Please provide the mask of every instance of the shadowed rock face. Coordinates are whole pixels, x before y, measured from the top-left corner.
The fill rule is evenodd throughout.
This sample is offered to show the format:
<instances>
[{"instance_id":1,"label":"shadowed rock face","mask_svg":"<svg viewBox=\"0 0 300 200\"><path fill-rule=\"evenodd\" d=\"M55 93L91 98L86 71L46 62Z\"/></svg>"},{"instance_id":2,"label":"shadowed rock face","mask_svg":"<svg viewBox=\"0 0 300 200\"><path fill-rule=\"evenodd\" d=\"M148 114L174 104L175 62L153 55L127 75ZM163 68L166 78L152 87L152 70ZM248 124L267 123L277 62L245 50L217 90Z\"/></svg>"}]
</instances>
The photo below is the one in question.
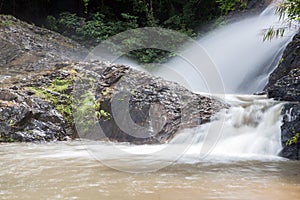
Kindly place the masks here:
<instances>
[{"instance_id":1,"label":"shadowed rock face","mask_svg":"<svg viewBox=\"0 0 300 200\"><path fill-rule=\"evenodd\" d=\"M283 121L283 125L281 126L282 134L282 143L283 149L280 153L281 156L291 159L295 159L299 160L300 158L300 141L299 143L300 134L299 129L300 131L300 105L299 103L293 104L294 103L289 103L284 106L283 112L284 116Z\"/></svg>"},{"instance_id":2,"label":"shadowed rock face","mask_svg":"<svg viewBox=\"0 0 300 200\"><path fill-rule=\"evenodd\" d=\"M74 42L48 30L30 25L8 16L0 16L0 65L2 79L0 83L0 142L24 141L22 142L63 140L79 136L91 139L107 140L140 144L151 143L163 143L173 138L180 129L193 127L210 121L213 116L222 109L228 107L225 103L213 98L195 94L175 83L166 81L160 78L132 69L128 66L120 65L104 62L78 62L86 56L86 51ZM102 132L98 133L94 128L95 122L100 125Z\"/></svg>"},{"instance_id":3,"label":"shadowed rock face","mask_svg":"<svg viewBox=\"0 0 300 200\"><path fill-rule=\"evenodd\" d=\"M269 78L269 82L265 88L266 91L269 91L269 88L273 86L276 82L284 77L289 75L292 70L295 69L300 68L300 31L299 33L295 35L293 39L286 48L283 54L283 56L278 66L271 74Z\"/></svg>"},{"instance_id":4,"label":"shadowed rock face","mask_svg":"<svg viewBox=\"0 0 300 200\"><path fill-rule=\"evenodd\" d=\"M283 125L281 126L282 136L282 143L283 149L280 155L287 158L292 159L300 159L300 137L297 137L300 132L300 123L299 125L300 117L300 52L300 32L296 35L295 35L291 43L286 48L280 63L276 69L272 73L269 78L269 82L265 88L265 90L270 98L283 101L291 101L285 105L282 111L284 115Z\"/></svg>"}]
</instances>

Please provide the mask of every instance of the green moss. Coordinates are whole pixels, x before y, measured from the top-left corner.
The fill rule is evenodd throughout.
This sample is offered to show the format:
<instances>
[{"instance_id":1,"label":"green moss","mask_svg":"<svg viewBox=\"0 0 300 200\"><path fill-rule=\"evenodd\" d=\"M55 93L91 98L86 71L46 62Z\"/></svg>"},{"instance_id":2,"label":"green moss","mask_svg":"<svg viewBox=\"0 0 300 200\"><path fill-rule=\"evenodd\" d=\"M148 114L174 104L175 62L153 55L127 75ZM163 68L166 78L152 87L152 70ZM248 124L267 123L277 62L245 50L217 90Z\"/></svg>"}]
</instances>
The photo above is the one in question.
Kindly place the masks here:
<instances>
[{"instance_id":1,"label":"green moss","mask_svg":"<svg viewBox=\"0 0 300 200\"><path fill-rule=\"evenodd\" d=\"M49 92L42 88L32 87L28 87L29 90L35 93L36 96L46 100L50 102L55 105L58 103L58 97L53 95Z\"/></svg>"},{"instance_id":2,"label":"green moss","mask_svg":"<svg viewBox=\"0 0 300 200\"><path fill-rule=\"evenodd\" d=\"M90 128L92 127L102 118L105 120L109 120L112 116L107 112L102 109L101 110L101 105L100 101L95 99L95 95L90 91L88 91L83 94L82 94L74 107L75 110L76 108L76 113L75 118L76 124L79 129L80 132L86 135L90 134Z\"/></svg>"},{"instance_id":3,"label":"green moss","mask_svg":"<svg viewBox=\"0 0 300 200\"><path fill-rule=\"evenodd\" d=\"M297 133L287 141L286 144L288 146L299 143L300 133Z\"/></svg>"},{"instance_id":4,"label":"green moss","mask_svg":"<svg viewBox=\"0 0 300 200\"><path fill-rule=\"evenodd\" d=\"M50 85L44 88L31 87L27 88L29 89L36 94L35 95L50 102L54 105L56 109L64 118L67 122L72 123L72 106L71 108L72 100L72 95L66 94L69 87L74 81L74 77L69 77L65 79L57 78L56 78L52 81ZM60 93L60 95L53 95L56 93Z\"/></svg>"},{"instance_id":5,"label":"green moss","mask_svg":"<svg viewBox=\"0 0 300 200\"><path fill-rule=\"evenodd\" d=\"M50 84L44 86L44 88L31 87L27 88L36 94L35 95L39 97L48 101L55 106L56 110L62 115L67 122L71 125L74 123L73 114L73 110L76 109L76 123L81 127L83 127L83 131L85 131L88 133L90 127L92 127L96 121L97 121L101 118L106 119L104 120L110 119L111 115L107 112L101 109L101 105L100 101L95 99L95 95L93 94L92 89L84 93L77 101L77 105L73 107L73 97L70 93L69 87L73 84L75 78L74 74L78 72L71 72L71 75L64 79L58 77L52 80ZM110 92L109 89L103 92L106 95Z\"/></svg>"},{"instance_id":6,"label":"green moss","mask_svg":"<svg viewBox=\"0 0 300 200\"><path fill-rule=\"evenodd\" d=\"M68 88L72 83L73 85L74 80L73 78L69 79L65 79L57 78L53 80L51 84L48 88L50 90L57 92L64 93Z\"/></svg>"}]
</instances>

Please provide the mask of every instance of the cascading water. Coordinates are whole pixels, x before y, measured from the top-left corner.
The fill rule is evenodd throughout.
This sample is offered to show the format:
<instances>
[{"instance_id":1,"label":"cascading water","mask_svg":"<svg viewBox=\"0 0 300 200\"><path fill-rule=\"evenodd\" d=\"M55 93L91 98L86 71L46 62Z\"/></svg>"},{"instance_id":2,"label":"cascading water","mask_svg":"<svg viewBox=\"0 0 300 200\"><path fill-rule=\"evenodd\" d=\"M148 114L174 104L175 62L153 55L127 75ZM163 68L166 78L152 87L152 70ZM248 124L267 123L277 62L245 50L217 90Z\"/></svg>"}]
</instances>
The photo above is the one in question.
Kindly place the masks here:
<instances>
[{"instance_id":1,"label":"cascading water","mask_svg":"<svg viewBox=\"0 0 300 200\"><path fill-rule=\"evenodd\" d=\"M279 21L279 16L275 14L275 6L271 5L258 16L249 17L221 27L214 31L199 39L198 42L207 53L210 58L219 72L224 84L225 93L250 94L261 91L266 84L268 76L276 66L285 47L295 33L293 30L287 31L283 37L275 38L271 41L263 41L263 30L273 27L277 27L281 25ZM158 67L153 73L166 79L177 82L197 92L215 92L207 88L207 79L211 77L202 77L201 70L205 69L205 66L200 67L199 73L191 64L181 57L176 57L168 63L166 67ZM184 57L189 58L199 57L193 60L194 65L201 65L205 56L199 54L193 47L189 47L187 51L184 51ZM179 75L181 78L177 79Z\"/></svg>"},{"instance_id":2,"label":"cascading water","mask_svg":"<svg viewBox=\"0 0 300 200\"><path fill-rule=\"evenodd\" d=\"M206 69L204 63L213 62L224 84L224 93L247 94L261 91L266 84L268 76L276 66L282 54L283 50L294 34L294 31L289 31L283 37L263 42L263 30L272 27L280 25L279 18L275 14L275 8L272 4L258 16L254 16L242 19L230 24L224 26L208 34L197 41L205 51L200 52L191 45L178 56L165 65L160 66L155 69L151 73L169 80L177 82L196 92L207 93L215 93L220 91L215 91L211 84L207 79L213 79L214 77L208 77L200 71ZM281 121L281 112L282 104L262 96L240 95L225 95L221 98L233 106L228 111L221 114L212 122L194 129L184 130L171 141L171 145L190 145L180 160L184 162L196 162L205 157L207 159L241 158L245 159L250 158L275 158L281 150L281 133L280 129ZM135 147L134 152L143 152L143 148L149 150L149 147ZM170 155L160 155L160 160L170 159ZM152 151L159 147L152 146Z\"/></svg>"},{"instance_id":3,"label":"cascading water","mask_svg":"<svg viewBox=\"0 0 300 200\"><path fill-rule=\"evenodd\" d=\"M179 144L188 142L192 144L183 157L183 160L193 162L197 162L198 158L213 159L235 158L242 159L268 159L276 157L281 149L281 133L280 129L281 121L281 112L282 104L263 96L241 95L227 95L225 98L226 101L231 103L232 107L226 112L219 113L218 119L197 129L197 131L191 132L187 130L172 140L172 143ZM214 132L218 126L222 126L222 129L218 132Z\"/></svg>"}]
</instances>

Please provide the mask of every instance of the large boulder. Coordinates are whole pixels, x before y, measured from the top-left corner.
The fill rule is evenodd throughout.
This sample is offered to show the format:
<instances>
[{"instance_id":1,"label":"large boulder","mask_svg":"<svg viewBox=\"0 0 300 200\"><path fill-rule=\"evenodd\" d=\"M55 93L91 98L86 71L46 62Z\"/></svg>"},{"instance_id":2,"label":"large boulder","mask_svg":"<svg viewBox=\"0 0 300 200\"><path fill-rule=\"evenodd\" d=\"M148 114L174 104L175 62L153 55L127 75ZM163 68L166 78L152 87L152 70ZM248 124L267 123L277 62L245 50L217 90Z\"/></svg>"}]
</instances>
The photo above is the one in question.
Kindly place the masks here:
<instances>
[{"instance_id":1,"label":"large boulder","mask_svg":"<svg viewBox=\"0 0 300 200\"><path fill-rule=\"evenodd\" d=\"M1 141L36 141L63 140L69 137L79 136L89 139L107 140L140 144L151 143L164 143L173 138L180 129L191 128L209 122L217 112L228 107L225 103L211 97L193 93L178 84L154 77L144 72L138 71L123 65L117 65L106 62L69 62L57 64L51 70L5 79L3 86L2 104L0 104ZM97 132L94 128L95 123L99 124L101 132Z\"/></svg>"},{"instance_id":2,"label":"large boulder","mask_svg":"<svg viewBox=\"0 0 300 200\"><path fill-rule=\"evenodd\" d=\"M167 81L144 72L135 70L123 65L103 64L94 64L89 64L88 69L98 74L100 78L93 76L97 81L94 85L99 104L104 111L107 112L110 118L101 117L99 121L105 138L121 142L144 143L163 143L173 138L180 129L195 127L201 124L209 122L216 113L223 109L227 108L226 104L214 98L193 93L185 88L176 83Z\"/></svg>"}]
</instances>

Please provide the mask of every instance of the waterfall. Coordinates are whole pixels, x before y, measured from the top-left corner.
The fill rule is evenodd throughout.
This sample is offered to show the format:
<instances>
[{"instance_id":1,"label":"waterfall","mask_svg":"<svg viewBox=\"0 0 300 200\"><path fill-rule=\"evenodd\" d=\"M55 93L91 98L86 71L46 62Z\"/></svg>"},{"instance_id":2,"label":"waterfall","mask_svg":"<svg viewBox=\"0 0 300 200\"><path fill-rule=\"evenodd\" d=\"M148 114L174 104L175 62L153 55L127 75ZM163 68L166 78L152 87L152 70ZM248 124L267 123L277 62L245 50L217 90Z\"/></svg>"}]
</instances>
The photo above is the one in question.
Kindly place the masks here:
<instances>
[{"instance_id":1,"label":"waterfall","mask_svg":"<svg viewBox=\"0 0 300 200\"><path fill-rule=\"evenodd\" d=\"M205 66L200 66L204 59L211 59L219 73L223 83L225 93L230 93L249 94L261 91L266 84L269 75L276 66L285 47L295 33L291 30L286 32L284 36L280 38L275 38L270 41L263 41L263 30L272 27L276 27L280 26L279 17L275 13L275 6L271 5L260 14L261 15L244 18L223 26L209 33L205 36L198 39L197 41L202 47L206 51L207 55L200 54L192 47L188 47L184 53L186 58L197 58L193 60L193 66L186 60L179 56L174 58L168 63L162 67L157 68L153 73L166 79L177 82L194 91L215 93L215 91L208 89L207 80L211 78L203 75L201 71L205 70ZM199 73L195 68L195 64L198 69Z\"/></svg>"},{"instance_id":2,"label":"waterfall","mask_svg":"<svg viewBox=\"0 0 300 200\"><path fill-rule=\"evenodd\" d=\"M281 111L283 104L263 96L246 95L263 90L269 75L276 66L285 47L295 33L292 31L287 32L283 37L263 42L262 30L279 24L279 20L275 13L275 8L272 4L259 15L240 19L221 27L192 43L186 45L177 57L172 59L167 63L162 65L149 72L165 79L176 82L195 92L205 95L212 94L231 105L229 109L216 114L210 123L204 124L195 128L182 130L167 144L155 145L146 145L114 144L112 149L110 145L87 144L88 148L95 157L114 168L129 171L133 169L138 171L158 169L166 166L175 161L186 163L200 162L207 159L211 160L252 159L279 159L278 154L281 150L281 132L280 128L282 121ZM131 60L122 58L119 62L129 64L145 71L136 63ZM223 90L218 86L222 82Z\"/></svg>"},{"instance_id":3,"label":"waterfall","mask_svg":"<svg viewBox=\"0 0 300 200\"><path fill-rule=\"evenodd\" d=\"M225 100L233 105L228 111L219 113L218 119L215 120L198 128L190 130L185 130L171 141L172 144L179 144L190 143L190 146L183 156L183 160L193 162L197 161L197 159L234 158L241 158L245 159L254 158L269 158L277 156L281 149L281 133L280 126L282 122L281 115L282 103L269 99L264 96L242 95L226 95ZM216 126L219 132L215 132ZM223 126L219 130L218 126Z\"/></svg>"}]
</instances>

